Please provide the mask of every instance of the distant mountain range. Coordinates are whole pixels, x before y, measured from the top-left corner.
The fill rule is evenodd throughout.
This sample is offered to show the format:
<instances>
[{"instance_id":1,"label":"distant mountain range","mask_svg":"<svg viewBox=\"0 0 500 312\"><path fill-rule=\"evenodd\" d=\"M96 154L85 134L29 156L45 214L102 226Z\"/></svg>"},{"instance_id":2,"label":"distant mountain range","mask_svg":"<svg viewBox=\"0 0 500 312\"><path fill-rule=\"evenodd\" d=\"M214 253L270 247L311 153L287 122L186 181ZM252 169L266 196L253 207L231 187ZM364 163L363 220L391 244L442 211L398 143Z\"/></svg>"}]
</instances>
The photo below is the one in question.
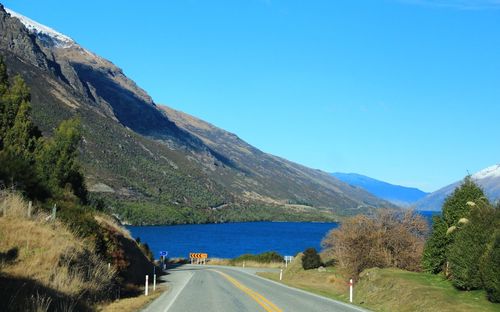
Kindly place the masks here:
<instances>
[{"instance_id":1,"label":"distant mountain range","mask_svg":"<svg viewBox=\"0 0 500 312\"><path fill-rule=\"evenodd\" d=\"M371 193L396 205L406 207L410 206L427 195L430 194L415 188L414 188L397 185L392 184L355 173L340 173L332 173L332 175L340 180L349 184L363 189Z\"/></svg>"},{"instance_id":2,"label":"distant mountain range","mask_svg":"<svg viewBox=\"0 0 500 312\"><path fill-rule=\"evenodd\" d=\"M486 195L493 203L500 199L500 164L497 164L482 170L472 175L472 179L481 187L482 187ZM428 195L414 204L415 208L419 210L440 211L445 200L454 190L454 189L460 185L462 181L458 181L440 189Z\"/></svg>"},{"instance_id":3,"label":"distant mountain range","mask_svg":"<svg viewBox=\"0 0 500 312\"><path fill-rule=\"evenodd\" d=\"M304 215L316 209L342 215L354 214L375 207L384 207L392 205L362 189L351 186L321 171L312 169L260 151L234 135L189 115L156 104L149 95L124 74L120 68L79 45L70 38L15 12L7 11L0 4L0 52L11 74L21 74L31 89L34 121L45 134L50 134L61 120L76 116L82 120L84 138L81 148L81 158L90 190L119 202L116 213L125 218L133 218L135 223L200 222L218 222L230 220L280 219L285 212Z\"/></svg>"}]
</instances>

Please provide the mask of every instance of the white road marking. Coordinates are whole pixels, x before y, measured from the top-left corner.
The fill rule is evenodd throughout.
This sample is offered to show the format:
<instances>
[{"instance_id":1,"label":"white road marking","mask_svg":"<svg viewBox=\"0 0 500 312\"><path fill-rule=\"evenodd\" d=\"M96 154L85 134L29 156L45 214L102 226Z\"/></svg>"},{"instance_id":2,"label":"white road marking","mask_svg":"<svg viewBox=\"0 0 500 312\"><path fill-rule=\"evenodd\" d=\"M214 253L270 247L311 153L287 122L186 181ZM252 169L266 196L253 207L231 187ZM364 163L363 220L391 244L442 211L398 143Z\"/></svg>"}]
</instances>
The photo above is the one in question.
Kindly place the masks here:
<instances>
[{"instance_id":1,"label":"white road marking","mask_svg":"<svg viewBox=\"0 0 500 312\"><path fill-rule=\"evenodd\" d=\"M196 273L190 272L188 272L190 275L188 279L187 280L184 285L180 288L179 289L170 302L165 309L164 312L167 312L173 305L173 304L176 300L180 294L189 282L194 275Z\"/></svg>"}]
</instances>

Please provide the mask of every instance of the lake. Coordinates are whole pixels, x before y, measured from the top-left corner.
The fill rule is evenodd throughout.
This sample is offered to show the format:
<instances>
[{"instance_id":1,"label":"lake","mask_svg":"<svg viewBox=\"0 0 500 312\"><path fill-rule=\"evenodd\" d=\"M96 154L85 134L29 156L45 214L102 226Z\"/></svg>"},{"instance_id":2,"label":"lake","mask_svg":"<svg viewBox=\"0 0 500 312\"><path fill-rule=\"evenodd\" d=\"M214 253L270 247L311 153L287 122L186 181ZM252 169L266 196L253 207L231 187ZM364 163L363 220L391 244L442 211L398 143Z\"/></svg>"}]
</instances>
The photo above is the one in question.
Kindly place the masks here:
<instances>
[{"instance_id":1,"label":"lake","mask_svg":"<svg viewBox=\"0 0 500 312\"><path fill-rule=\"evenodd\" d=\"M159 251L168 251L168 257L179 257L188 258L189 252L197 252L208 253L209 257L228 258L233 258L247 253L256 254L268 251L276 251L282 255L295 255L309 247L313 247L321 251L321 241L328 231L337 227L338 223L281 222L245 222L243 223L206 224L162 226L127 226L134 238L140 237L141 241L148 243L155 257L159 258ZM418 211L430 224L432 216L441 213L437 212Z\"/></svg>"},{"instance_id":2,"label":"lake","mask_svg":"<svg viewBox=\"0 0 500 312\"><path fill-rule=\"evenodd\" d=\"M233 258L246 253L256 254L268 251L276 251L282 255L294 255L310 247L320 250L320 242L329 230L338 227L337 223L280 222L279 222L246 222L242 223L206 224L161 226L127 226L134 238L140 237L141 241L148 243L157 259L160 251L168 251L168 257L181 257L188 258L190 252L199 252L208 253L209 257L228 258Z\"/></svg>"}]
</instances>

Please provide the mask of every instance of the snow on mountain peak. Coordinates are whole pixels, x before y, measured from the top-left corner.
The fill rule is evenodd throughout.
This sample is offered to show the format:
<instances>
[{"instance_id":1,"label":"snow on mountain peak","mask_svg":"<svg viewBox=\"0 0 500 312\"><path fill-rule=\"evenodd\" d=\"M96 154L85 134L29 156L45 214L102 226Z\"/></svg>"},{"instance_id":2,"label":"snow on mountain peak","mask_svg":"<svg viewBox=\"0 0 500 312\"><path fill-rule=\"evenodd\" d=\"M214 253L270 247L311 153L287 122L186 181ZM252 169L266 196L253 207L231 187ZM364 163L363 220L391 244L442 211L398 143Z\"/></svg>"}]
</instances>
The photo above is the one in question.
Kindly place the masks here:
<instances>
[{"instance_id":1,"label":"snow on mountain peak","mask_svg":"<svg viewBox=\"0 0 500 312\"><path fill-rule=\"evenodd\" d=\"M19 19L30 32L35 34L43 41L47 43L51 43L57 47L66 48L76 43L71 38L58 32L51 28L36 22L18 13L7 8L5 8L5 11L15 18Z\"/></svg>"},{"instance_id":2,"label":"snow on mountain peak","mask_svg":"<svg viewBox=\"0 0 500 312\"><path fill-rule=\"evenodd\" d=\"M482 170L476 173L472 176L473 179L482 180L480 179L493 178L500 177L500 164L496 164L498 165L494 165Z\"/></svg>"}]
</instances>

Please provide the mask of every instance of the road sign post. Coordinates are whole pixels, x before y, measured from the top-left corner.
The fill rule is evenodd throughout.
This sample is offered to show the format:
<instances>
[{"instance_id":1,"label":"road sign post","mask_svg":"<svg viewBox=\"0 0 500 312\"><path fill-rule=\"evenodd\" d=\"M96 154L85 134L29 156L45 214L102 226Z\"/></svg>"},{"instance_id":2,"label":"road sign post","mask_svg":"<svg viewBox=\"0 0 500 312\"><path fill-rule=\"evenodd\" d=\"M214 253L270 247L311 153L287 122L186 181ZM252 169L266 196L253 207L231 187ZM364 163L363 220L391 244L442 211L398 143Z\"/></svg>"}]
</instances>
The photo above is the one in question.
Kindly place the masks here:
<instances>
[{"instance_id":1,"label":"road sign post","mask_svg":"<svg viewBox=\"0 0 500 312\"><path fill-rule=\"evenodd\" d=\"M285 267L287 268L288 263L291 263L292 262L294 257L292 256L286 256L284 257L285 263Z\"/></svg>"}]
</instances>

